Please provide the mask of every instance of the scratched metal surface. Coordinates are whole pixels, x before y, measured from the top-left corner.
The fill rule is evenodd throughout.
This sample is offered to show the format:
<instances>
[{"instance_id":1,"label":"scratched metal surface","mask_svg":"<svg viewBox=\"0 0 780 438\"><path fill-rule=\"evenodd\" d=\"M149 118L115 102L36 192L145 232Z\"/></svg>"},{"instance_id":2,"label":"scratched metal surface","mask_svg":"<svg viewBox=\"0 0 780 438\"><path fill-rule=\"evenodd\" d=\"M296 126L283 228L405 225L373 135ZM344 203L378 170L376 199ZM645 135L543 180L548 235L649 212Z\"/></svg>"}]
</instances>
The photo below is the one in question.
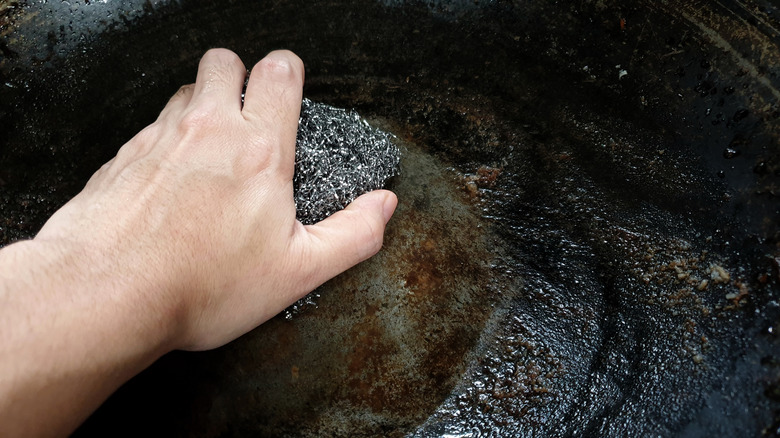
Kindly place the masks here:
<instances>
[{"instance_id":1,"label":"scratched metal surface","mask_svg":"<svg viewBox=\"0 0 780 438\"><path fill-rule=\"evenodd\" d=\"M170 354L124 387L78 431L77 436L128 435L154 432L177 436L649 436L772 436L780 425L779 257L778 46L778 8L771 2L578 2L446 1L210 2L193 0L178 2L0 2L0 123L3 127L0 154L0 242L31 236L47 215L79 189L89 175L131 135L152 120L176 87L193 79L198 57L210 46L233 47L249 65L273 48L288 47L300 55L307 65L306 97L343 108L355 108L379 127L398 136L403 149L402 173L393 184L401 202L380 256L332 281L303 304L229 345L211 352Z\"/></svg>"}]
</instances>

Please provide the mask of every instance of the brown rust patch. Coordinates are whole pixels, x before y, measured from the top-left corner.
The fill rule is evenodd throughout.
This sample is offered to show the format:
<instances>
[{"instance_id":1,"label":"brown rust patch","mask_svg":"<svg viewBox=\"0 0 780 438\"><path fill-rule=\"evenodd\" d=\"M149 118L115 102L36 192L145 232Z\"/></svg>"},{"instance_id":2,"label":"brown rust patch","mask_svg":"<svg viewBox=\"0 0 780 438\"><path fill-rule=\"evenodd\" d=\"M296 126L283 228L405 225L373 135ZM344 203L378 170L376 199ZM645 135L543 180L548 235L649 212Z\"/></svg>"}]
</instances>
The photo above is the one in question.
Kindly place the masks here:
<instances>
[{"instance_id":1,"label":"brown rust patch","mask_svg":"<svg viewBox=\"0 0 780 438\"><path fill-rule=\"evenodd\" d=\"M422 156L409 158L407 150L404 174L408 181L395 188L402 201L385 237L385 247L378 257L332 282L333 292L357 301L352 304L352 317L340 317L340 323L349 324L349 333L344 341L349 347L342 359L345 365L344 385L337 393L337 397L373 413L407 419L410 412L433 409L445 398L465 368L466 358L476 343L482 328L491 311L489 260L494 256L485 247L487 242L477 216L457 191L446 184L457 179L443 174L430 175L437 165ZM437 178L433 183L426 181L426 190L418 190L420 177ZM367 272L361 268L373 265ZM388 289L386 285L398 285Z\"/></svg>"},{"instance_id":2,"label":"brown rust patch","mask_svg":"<svg viewBox=\"0 0 780 438\"><path fill-rule=\"evenodd\" d=\"M406 286L415 293L415 297L420 294L429 294L439 290L444 282L444 275L438 266L453 266L440 259L442 255L437 250L437 245L433 238L428 238L421 243L419 248L411 249L408 260L412 266L416 266L416 269L410 270L404 277ZM437 236L439 241L442 236Z\"/></svg>"},{"instance_id":3,"label":"brown rust patch","mask_svg":"<svg viewBox=\"0 0 780 438\"><path fill-rule=\"evenodd\" d=\"M345 358L347 365L348 375L342 396L356 406L367 406L373 414L397 410L403 397L396 389L404 382L397 382L392 375L392 371L384 359L388 356L395 353L396 348L386 340L386 337L376 325L372 315L366 314L366 320L355 325L350 336L355 342L349 355ZM376 385L377 381L382 381L384 385Z\"/></svg>"},{"instance_id":4,"label":"brown rust patch","mask_svg":"<svg viewBox=\"0 0 780 438\"><path fill-rule=\"evenodd\" d=\"M461 178L424 153L409 147L403 153L402 174L393 188L401 203L388 227L382 252L322 286L316 304L293 316L291 320L274 319L232 347L234 363L253 364L233 374L242 384L236 394L219 398L220 407L212 412L228 413L241 408L237 403L250 401L261 417L253 416L253 421L262 421L271 430L295 430L305 435L339 435L347 423L350 430L373 436L401 435L426 419L445 400L475 357L473 351L497 301L491 263L501 252L492 245L474 205L457 188Z\"/></svg>"}]
</instances>

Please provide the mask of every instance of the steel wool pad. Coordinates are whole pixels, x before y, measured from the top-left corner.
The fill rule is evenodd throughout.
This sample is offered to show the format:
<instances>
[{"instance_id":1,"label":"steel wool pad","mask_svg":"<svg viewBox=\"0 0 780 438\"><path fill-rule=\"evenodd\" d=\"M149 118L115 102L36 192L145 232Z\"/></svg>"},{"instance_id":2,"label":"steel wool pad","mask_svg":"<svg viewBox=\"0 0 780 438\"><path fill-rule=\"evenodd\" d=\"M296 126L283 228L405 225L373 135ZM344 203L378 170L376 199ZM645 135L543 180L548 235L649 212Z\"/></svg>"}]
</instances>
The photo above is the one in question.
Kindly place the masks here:
<instances>
[{"instance_id":1,"label":"steel wool pad","mask_svg":"<svg viewBox=\"0 0 780 438\"><path fill-rule=\"evenodd\" d=\"M303 99L296 143L294 186L294 195L297 217L303 224L315 223L344 208L357 197L369 191L382 188L389 178L399 174L400 150L393 142L392 135L371 126L354 111L350 111Z\"/></svg>"}]
</instances>

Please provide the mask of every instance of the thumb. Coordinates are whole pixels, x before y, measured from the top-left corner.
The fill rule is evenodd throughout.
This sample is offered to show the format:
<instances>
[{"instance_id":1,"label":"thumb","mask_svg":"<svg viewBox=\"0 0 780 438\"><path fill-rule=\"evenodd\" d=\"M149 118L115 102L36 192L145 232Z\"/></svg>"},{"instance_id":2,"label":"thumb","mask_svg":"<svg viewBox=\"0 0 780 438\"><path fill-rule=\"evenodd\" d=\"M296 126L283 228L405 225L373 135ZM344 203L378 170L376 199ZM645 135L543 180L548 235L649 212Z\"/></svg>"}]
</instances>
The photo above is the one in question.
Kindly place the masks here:
<instances>
[{"instance_id":1,"label":"thumb","mask_svg":"<svg viewBox=\"0 0 780 438\"><path fill-rule=\"evenodd\" d=\"M377 190L365 194L357 198L344 209L313 225L306 226L306 237L303 251L308 257L302 259L309 261L309 266L304 268L307 290L312 290L326 281L355 265L371 257L381 249L385 227L397 205L397 196L388 190Z\"/></svg>"}]
</instances>

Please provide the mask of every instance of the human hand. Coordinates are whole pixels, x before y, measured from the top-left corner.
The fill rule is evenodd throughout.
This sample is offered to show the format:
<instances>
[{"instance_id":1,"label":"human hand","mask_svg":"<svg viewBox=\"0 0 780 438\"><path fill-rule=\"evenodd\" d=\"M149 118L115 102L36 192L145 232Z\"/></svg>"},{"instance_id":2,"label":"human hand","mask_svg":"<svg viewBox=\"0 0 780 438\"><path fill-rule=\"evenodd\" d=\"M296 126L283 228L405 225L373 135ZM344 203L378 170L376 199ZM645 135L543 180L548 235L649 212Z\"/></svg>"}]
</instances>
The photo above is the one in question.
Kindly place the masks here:
<instances>
[{"instance_id":1,"label":"human hand","mask_svg":"<svg viewBox=\"0 0 780 438\"><path fill-rule=\"evenodd\" d=\"M52 243L80 255L93 271L110 272L118 290L131 289L142 311L159 313L157 325L167 331L170 348L198 350L220 346L261 324L325 281L376 253L381 247L384 229L398 202L394 194L381 190L362 195L344 210L315 225L304 226L296 220L293 192L294 151L304 75L302 61L289 51L272 52L252 69L243 108L240 101L246 70L236 54L221 48L207 52L201 60L195 85L182 87L164 108L158 119L123 146L115 157L93 176L83 191L61 209L44 226L34 241Z\"/></svg>"}]
</instances>

